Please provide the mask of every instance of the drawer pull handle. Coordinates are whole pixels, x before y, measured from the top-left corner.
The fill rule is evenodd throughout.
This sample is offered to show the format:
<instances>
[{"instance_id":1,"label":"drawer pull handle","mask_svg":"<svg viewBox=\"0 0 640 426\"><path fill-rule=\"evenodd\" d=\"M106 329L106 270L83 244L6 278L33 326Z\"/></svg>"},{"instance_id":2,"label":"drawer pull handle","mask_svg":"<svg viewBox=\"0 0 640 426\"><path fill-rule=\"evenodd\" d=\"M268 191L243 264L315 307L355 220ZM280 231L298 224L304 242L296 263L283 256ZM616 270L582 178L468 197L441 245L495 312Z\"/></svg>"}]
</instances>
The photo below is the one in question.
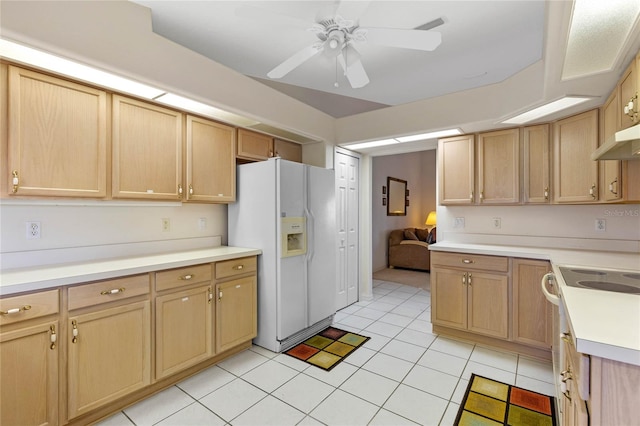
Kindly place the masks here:
<instances>
[{"instance_id":1,"label":"drawer pull handle","mask_svg":"<svg viewBox=\"0 0 640 426\"><path fill-rule=\"evenodd\" d=\"M72 343L77 343L78 337L79 332L77 326L77 322L76 320L72 320Z\"/></svg>"},{"instance_id":2,"label":"drawer pull handle","mask_svg":"<svg viewBox=\"0 0 640 426\"><path fill-rule=\"evenodd\" d=\"M23 307L17 308L13 308L6 311L0 311L0 315L7 315L19 313L23 311L26 311L31 309L31 305L24 305Z\"/></svg>"},{"instance_id":3,"label":"drawer pull handle","mask_svg":"<svg viewBox=\"0 0 640 426\"><path fill-rule=\"evenodd\" d=\"M50 348L52 350L56 348L57 336L54 325L51 325L50 328L50 339L51 343Z\"/></svg>"},{"instance_id":4,"label":"drawer pull handle","mask_svg":"<svg viewBox=\"0 0 640 426\"><path fill-rule=\"evenodd\" d=\"M472 274L470 273L469 272L467 282L470 287L471 287L472 281Z\"/></svg>"},{"instance_id":5,"label":"drawer pull handle","mask_svg":"<svg viewBox=\"0 0 640 426\"><path fill-rule=\"evenodd\" d=\"M19 180L18 171L16 170L15 169L12 173L12 193L17 193L19 188Z\"/></svg>"},{"instance_id":6,"label":"drawer pull handle","mask_svg":"<svg viewBox=\"0 0 640 426\"><path fill-rule=\"evenodd\" d=\"M474 262L473 260L467 259L462 259L462 263L467 264L473 264Z\"/></svg>"},{"instance_id":7,"label":"drawer pull handle","mask_svg":"<svg viewBox=\"0 0 640 426\"><path fill-rule=\"evenodd\" d=\"M223 294L224 293L220 290L218 294L218 301L220 302L222 298Z\"/></svg>"},{"instance_id":8,"label":"drawer pull handle","mask_svg":"<svg viewBox=\"0 0 640 426\"><path fill-rule=\"evenodd\" d=\"M125 289L126 288L123 287L119 288L108 290L101 291L100 295L111 295L121 293L125 291Z\"/></svg>"},{"instance_id":9,"label":"drawer pull handle","mask_svg":"<svg viewBox=\"0 0 640 426\"><path fill-rule=\"evenodd\" d=\"M190 280L196 276L193 274L189 274L179 277L180 280Z\"/></svg>"},{"instance_id":10,"label":"drawer pull handle","mask_svg":"<svg viewBox=\"0 0 640 426\"><path fill-rule=\"evenodd\" d=\"M466 274L463 274L462 279L462 284L465 285L466 285Z\"/></svg>"},{"instance_id":11,"label":"drawer pull handle","mask_svg":"<svg viewBox=\"0 0 640 426\"><path fill-rule=\"evenodd\" d=\"M241 270L245 267L242 265L243 264L232 267L232 269L237 270Z\"/></svg>"},{"instance_id":12,"label":"drawer pull handle","mask_svg":"<svg viewBox=\"0 0 640 426\"><path fill-rule=\"evenodd\" d=\"M211 304L213 297L213 293L211 287L209 287L208 290L208 304Z\"/></svg>"},{"instance_id":13,"label":"drawer pull handle","mask_svg":"<svg viewBox=\"0 0 640 426\"><path fill-rule=\"evenodd\" d=\"M573 344L572 343L572 341L570 333L561 333L560 335L561 339L565 342Z\"/></svg>"}]
</instances>

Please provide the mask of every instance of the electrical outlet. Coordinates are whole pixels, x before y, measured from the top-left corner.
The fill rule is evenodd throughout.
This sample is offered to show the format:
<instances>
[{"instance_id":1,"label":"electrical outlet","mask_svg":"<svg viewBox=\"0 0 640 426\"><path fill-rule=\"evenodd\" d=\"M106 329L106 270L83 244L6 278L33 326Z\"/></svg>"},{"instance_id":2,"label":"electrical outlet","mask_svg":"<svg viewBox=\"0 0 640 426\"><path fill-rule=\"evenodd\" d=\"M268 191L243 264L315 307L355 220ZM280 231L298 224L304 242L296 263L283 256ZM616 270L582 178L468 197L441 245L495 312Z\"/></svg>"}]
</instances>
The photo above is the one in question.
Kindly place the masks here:
<instances>
[{"instance_id":1,"label":"electrical outlet","mask_svg":"<svg viewBox=\"0 0 640 426\"><path fill-rule=\"evenodd\" d=\"M492 220L493 228L496 229L500 229L501 227L501 218L499 217L494 217Z\"/></svg>"},{"instance_id":2,"label":"electrical outlet","mask_svg":"<svg viewBox=\"0 0 640 426\"><path fill-rule=\"evenodd\" d=\"M606 231L606 220L604 219L596 219L595 222L595 230L599 232L603 232Z\"/></svg>"},{"instance_id":3,"label":"electrical outlet","mask_svg":"<svg viewBox=\"0 0 640 426\"><path fill-rule=\"evenodd\" d=\"M207 225L207 219L203 217L200 217L198 221L198 228L200 231L204 231L206 229Z\"/></svg>"},{"instance_id":4,"label":"electrical outlet","mask_svg":"<svg viewBox=\"0 0 640 426\"><path fill-rule=\"evenodd\" d=\"M463 217L456 217L454 220L453 228L464 228L465 226L465 218Z\"/></svg>"},{"instance_id":5,"label":"electrical outlet","mask_svg":"<svg viewBox=\"0 0 640 426\"><path fill-rule=\"evenodd\" d=\"M26 240L40 239L41 237L41 226L40 222L26 222Z\"/></svg>"},{"instance_id":6,"label":"electrical outlet","mask_svg":"<svg viewBox=\"0 0 640 426\"><path fill-rule=\"evenodd\" d=\"M162 231L165 232L169 232L171 227L170 220L169 218L162 218Z\"/></svg>"}]
</instances>

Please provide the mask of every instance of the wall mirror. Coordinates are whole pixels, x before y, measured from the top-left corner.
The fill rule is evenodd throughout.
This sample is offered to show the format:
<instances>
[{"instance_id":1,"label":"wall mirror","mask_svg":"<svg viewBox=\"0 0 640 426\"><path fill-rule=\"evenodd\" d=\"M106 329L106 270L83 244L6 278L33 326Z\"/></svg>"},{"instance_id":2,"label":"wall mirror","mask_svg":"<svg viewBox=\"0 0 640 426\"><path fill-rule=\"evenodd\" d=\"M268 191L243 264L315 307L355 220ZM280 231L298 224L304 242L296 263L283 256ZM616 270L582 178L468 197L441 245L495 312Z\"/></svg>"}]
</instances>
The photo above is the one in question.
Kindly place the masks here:
<instances>
[{"instance_id":1,"label":"wall mirror","mask_svg":"<svg viewBox=\"0 0 640 426\"><path fill-rule=\"evenodd\" d=\"M407 194L407 181L391 177L387 177L387 216L406 216Z\"/></svg>"}]
</instances>

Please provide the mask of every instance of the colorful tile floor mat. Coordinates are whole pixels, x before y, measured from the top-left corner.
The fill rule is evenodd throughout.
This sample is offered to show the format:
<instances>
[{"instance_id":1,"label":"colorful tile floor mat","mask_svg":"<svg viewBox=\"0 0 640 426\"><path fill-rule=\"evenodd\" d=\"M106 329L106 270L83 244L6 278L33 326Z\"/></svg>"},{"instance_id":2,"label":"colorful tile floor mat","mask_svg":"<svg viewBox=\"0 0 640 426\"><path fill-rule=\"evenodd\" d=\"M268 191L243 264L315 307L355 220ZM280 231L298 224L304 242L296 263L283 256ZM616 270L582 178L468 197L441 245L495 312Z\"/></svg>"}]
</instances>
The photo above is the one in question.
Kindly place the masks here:
<instances>
[{"instance_id":1,"label":"colorful tile floor mat","mask_svg":"<svg viewBox=\"0 0 640 426\"><path fill-rule=\"evenodd\" d=\"M455 425L466 426L505 425L522 426L557 426L554 403L553 398L548 396L472 374L468 387L456 418Z\"/></svg>"},{"instance_id":2,"label":"colorful tile floor mat","mask_svg":"<svg viewBox=\"0 0 640 426\"><path fill-rule=\"evenodd\" d=\"M285 352L286 354L328 371L332 369L348 356L371 338L332 327L329 327Z\"/></svg>"}]
</instances>

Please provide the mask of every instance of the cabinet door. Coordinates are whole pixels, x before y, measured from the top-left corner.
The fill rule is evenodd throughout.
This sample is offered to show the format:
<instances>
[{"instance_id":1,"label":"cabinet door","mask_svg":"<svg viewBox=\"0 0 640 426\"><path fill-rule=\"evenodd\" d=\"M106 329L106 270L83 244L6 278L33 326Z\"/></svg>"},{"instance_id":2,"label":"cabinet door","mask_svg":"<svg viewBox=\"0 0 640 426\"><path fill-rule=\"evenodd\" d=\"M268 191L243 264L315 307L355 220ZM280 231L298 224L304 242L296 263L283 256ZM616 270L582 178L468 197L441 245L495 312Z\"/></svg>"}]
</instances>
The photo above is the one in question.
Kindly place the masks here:
<instances>
[{"instance_id":1,"label":"cabinet door","mask_svg":"<svg viewBox=\"0 0 640 426\"><path fill-rule=\"evenodd\" d=\"M156 379L162 378L206 359L212 355L212 289L209 285L156 297Z\"/></svg>"},{"instance_id":2,"label":"cabinet door","mask_svg":"<svg viewBox=\"0 0 640 426\"><path fill-rule=\"evenodd\" d=\"M57 345L52 345L52 334L58 330L58 323L56 321L38 325L21 328L14 331L0 333L0 425L56 425L58 409L58 350Z\"/></svg>"},{"instance_id":3,"label":"cabinet door","mask_svg":"<svg viewBox=\"0 0 640 426\"><path fill-rule=\"evenodd\" d=\"M558 121L553 124L554 144L553 156L554 172L553 198L555 203L585 203L597 201L598 197L598 161L592 161L590 155L598 147L598 110L593 110Z\"/></svg>"},{"instance_id":4,"label":"cabinet door","mask_svg":"<svg viewBox=\"0 0 640 426\"><path fill-rule=\"evenodd\" d=\"M274 139L274 150L275 156L278 156L286 160L302 163L302 149L301 145L296 143L282 140L278 139Z\"/></svg>"},{"instance_id":5,"label":"cabinet door","mask_svg":"<svg viewBox=\"0 0 640 426\"><path fill-rule=\"evenodd\" d=\"M549 125L544 125L525 127L523 130L523 159L524 177L523 181L524 185L524 202L528 204L541 203L550 203L550 154Z\"/></svg>"},{"instance_id":6,"label":"cabinet door","mask_svg":"<svg viewBox=\"0 0 640 426\"><path fill-rule=\"evenodd\" d=\"M235 161L236 133L234 128L221 124L191 116L187 116L186 127L186 199L190 201L213 202L230 202L235 201L235 177L236 165Z\"/></svg>"},{"instance_id":7,"label":"cabinet door","mask_svg":"<svg viewBox=\"0 0 640 426\"><path fill-rule=\"evenodd\" d=\"M217 284L216 289L217 298L216 313L216 352L222 352L239 344L252 339L257 335L257 279L255 275Z\"/></svg>"},{"instance_id":8,"label":"cabinet door","mask_svg":"<svg viewBox=\"0 0 640 426\"><path fill-rule=\"evenodd\" d=\"M237 157L254 160L265 160L273 156L273 141L270 136L242 129L238 129L237 152Z\"/></svg>"},{"instance_id":9,"label":"cabinet door","mask_svg":"<svg viewBox=\"0 0 640 426\"><path fill-rule=\"evenodd\" d=\"M519 164L520 160L519 149L519 129L511 129L479 134L478 139L478 198L481 204L517 204L520 200L519 192L520 182Z\"/></svg>"},{"instance_id":10,"label":"cabinet door","mask_svg":"<svg viewBox=\"0 0 640 426\"><path fill-rule=\"evenodd\" d=\"M10 66L8 78L8 165L6 178L9 182L8 193L16 195L101 198L106 196L106 185L107 149L106 92L52 77ZM13 185L13 176L17 177L17 185Z\"/></svg>"},{"instance_id":11,"label":"cabinet door","mask_svg":"<svg viewBox=\"0 0 640 426\"><path fill-rule=\"evenodd\" d=\"M628 68L625 71L621 78L618 86L619 96L618 104L620 105L619 126L620 129L624 129L630 127L638 122L638 114L632 112L628 114L624 114L624 107L628 105L631 100L633 103L633 111L638 111L638 99L637 95L638 91L637 84L637 75L636 62L632 61Z\"/></svg>"},{"instance_id":12,"label":"cabinet door","mask_svg":"<svg viewBox=\"0 0 640 426\"><path fill-rule=\"evenodd\" d=\"M112 194L114 198L131 198L177 200L182 198L182 116L179 112L119 96L113 94L113 115L112 146L113 154L112 177Z\"/></svg>"},{"instance_id":13,"label":"cabinet door","mask_svg":"<svg viewBox=\"0 0 640 426\"><path fill-rule=\"evenodd\" d=\"M552 314L551 307L542 293L540 283L543 276L551 270L549 262L523 259L514 259L513 264L513 290L512 295L513 329L513 339L518 342L547 349L551 347L551 338Z\"/></svg>"},{"instance_id":14,"label":"cabinet door","mask_svg":"<svg viewBox=\"0 0 640 426\"><path fill-rule=\"evenodd\" d=\"M605 160L597 162L600 164L600 171L602 176L601 187L601 196L603 201L616 201L622 198L621 171L621 162L617 160ZM619 105L619 98L617 90L614 90L611 95L602 108L602 137L601 142L604 143L615 137L615 134L618 129Z\"/></svg>"},{"instance_id":15,"label":"cabinet door","mask_svg":"<svg viewBox=\"0 0 640 426\"><path fill-rule=\"evenodd\" d=\"M468 314L467 329L473 332L500 338L504 339L508 338L508 277L505 275L499 275L476 272L470 272L467 276L468 298Z\"/></svg>"},{"instance_id":16,"label":"cabinet door","mask_svg":"<svg viewBox=\"0 0 640 426\"><path fill-rule=\"evenodd\" d=\"M439 200L441 205L464 204L473 204L474 200L474 175L475 171L474 166L474 135L466 135L452 138L440 139L438 145Z\"/></svg>"},{"instance_id":17,"label":"cabinet door","mask_svg":"<svg viewBox=\"0 0 640 426\"><path fill-rule=\"evenodd\" d=\"M68 358L68 417L73 418L144 387L150 384L150 301L141 301L84 314L71 316L68 321L69 336L67 336Z\"/></svg>"},{"instance_id":18,"label":"cabinet door","mask_svg":"<svg viewBox=\"0 0 640 426\"><path fill-rule=\"evenodd\" d=\"M431 273L432 311L431 315L433 324L462 329L466 329L467 325L467 287L466 282L467 276L465 272L457 270L434 268L432 266Z\"/></svg>"}]
</instances>

